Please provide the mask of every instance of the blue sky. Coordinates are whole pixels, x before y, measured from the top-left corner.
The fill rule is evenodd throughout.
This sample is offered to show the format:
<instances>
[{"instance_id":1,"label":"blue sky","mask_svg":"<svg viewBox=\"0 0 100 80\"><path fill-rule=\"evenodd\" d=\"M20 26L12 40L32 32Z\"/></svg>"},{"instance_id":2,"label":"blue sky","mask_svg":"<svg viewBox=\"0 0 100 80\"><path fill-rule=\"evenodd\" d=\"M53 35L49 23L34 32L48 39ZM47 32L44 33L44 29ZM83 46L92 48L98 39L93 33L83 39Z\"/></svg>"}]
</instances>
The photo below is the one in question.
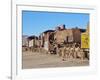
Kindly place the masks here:
<instances>
[{"instance_id":1,"label":"blue sky","mask_svg":"<svg viewBox=\"0 0 100 80\"><path fill-rule=\"evenodd\" d=\"M77 27L86 29L86 27L89 21L89 14L83 13L70 13L54 12L45 12L41 11L43 12L37 11L22 11L22 23L23 31L23 35L35 35L37 36L44 31L49 29L53 29L54 30L56 26L63 24L67 25L66 26L66 28L73 28Z\"/></svg>"}]
</instances>

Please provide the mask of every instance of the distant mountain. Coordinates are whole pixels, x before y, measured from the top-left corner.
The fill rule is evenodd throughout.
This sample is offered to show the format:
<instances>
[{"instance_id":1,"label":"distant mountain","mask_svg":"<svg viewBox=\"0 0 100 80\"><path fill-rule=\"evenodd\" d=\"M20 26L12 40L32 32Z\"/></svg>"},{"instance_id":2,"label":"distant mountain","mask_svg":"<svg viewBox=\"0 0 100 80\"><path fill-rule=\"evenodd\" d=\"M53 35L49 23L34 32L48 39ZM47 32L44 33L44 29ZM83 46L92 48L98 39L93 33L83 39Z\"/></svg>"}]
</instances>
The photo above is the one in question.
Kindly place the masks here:
<instances>
[{"instance_id":1,"label":"distant mountain","mask_svg":"<svg viewBox=\"0 0 100 80\"><path fill-rule=\"evenodd\" d=\"M22 35L22 37L28 37L28 35Z\"/></svg>"}]
</instances>

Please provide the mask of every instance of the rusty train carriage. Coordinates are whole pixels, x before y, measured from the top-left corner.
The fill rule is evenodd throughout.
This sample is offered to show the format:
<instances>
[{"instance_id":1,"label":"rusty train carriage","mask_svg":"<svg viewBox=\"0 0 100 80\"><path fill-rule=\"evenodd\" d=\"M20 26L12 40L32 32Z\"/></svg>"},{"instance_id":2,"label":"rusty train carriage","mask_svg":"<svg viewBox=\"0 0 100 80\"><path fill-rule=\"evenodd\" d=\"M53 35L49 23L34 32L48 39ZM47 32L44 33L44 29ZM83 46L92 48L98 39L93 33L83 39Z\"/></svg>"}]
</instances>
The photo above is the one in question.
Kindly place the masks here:
<instances>
[{"instance_id":1,"label":"rusty train carriage","mask_svg":"<svg viewBox=\"0 0 100 80\"><path fill-rule=\"evenodd\" d=\"M66 30L65 25L61 25L55 28L57 29L54 30L49 30L45 31L42 33L41 33L39 37L35 36L30 36L26 39L28 39L28 48L32 51L36 49L36 50L40 50L38 49L46 51L47 53L54 54L59 54L61 57L61 53L65 45L66 47L71 46L69 47L75 46L75 45L80 47L81 49L81 35L86 32L88 32L84 29L80 29L76 27L77 28L67 29Z\"/></svg>"},{"instance_id":2,"label":"rusty train carriage","mask_svg":"<svg viewBox=\"0 0 100 80\"><path fill-rule=\"evenodd\" d=\"M71 48L74 44L75 42L77 47L78 46L81 48L81 34L87 30L83 29L80 29L76 27L77 28L69 29L65 29L65 25L60 26L62 27L57 27L55 31L49 31L51 30L46 31L45 36L44 34L44 38L47 38L43 40L45 44L43 45L45 46L44 49L46 49L49 53L54 54L59 54L61 57L61 53L64 47L65 46L70 45ZM80 49L79 53L78 54L79 58L81 56L79 55L83 52L81 51L85 49L81 49Z\"/></svg>"}]
</instances>

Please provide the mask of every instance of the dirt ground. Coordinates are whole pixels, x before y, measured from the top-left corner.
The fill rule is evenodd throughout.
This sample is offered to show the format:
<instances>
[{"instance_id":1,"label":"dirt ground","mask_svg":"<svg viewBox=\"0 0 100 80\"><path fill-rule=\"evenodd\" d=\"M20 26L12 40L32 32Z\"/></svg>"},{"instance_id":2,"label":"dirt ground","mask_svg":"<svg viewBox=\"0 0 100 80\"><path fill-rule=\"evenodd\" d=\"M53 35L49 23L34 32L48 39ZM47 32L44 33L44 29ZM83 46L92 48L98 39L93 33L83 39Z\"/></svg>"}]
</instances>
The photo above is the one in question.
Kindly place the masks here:
<instances>
[{"instance_id":1,"label":"dirt ground","mask_svg":"<svg viewBox=\"0 0 100 80\"><path fill-rule=\"evenodd\" d=\"M38 53L26 51L27 52L22 52L22 69L26 69L39 68L47 68L62 67L66 67L81 66L89 66L89 60L85 59L83 60L85 61L81 62L80 59L69 59L67 60L66 58L66 61L62 61L62 58L60 56L51 54L42 53Z\"/></svg>"}]
</instances>

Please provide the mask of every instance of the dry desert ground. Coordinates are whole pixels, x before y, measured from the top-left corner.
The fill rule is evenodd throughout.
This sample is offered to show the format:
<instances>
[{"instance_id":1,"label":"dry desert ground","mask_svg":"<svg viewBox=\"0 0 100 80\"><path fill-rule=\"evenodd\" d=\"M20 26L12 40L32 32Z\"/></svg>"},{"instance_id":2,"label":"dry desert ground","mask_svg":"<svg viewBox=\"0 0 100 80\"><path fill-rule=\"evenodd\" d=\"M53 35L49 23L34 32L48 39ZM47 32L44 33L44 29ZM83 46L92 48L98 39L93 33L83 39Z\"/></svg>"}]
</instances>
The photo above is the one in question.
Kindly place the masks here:
<instances>
[{"instance_id":1,"label":"dry desert ground","mask_svg":"<svg viewBox=\"0 0 100 80\"><path fill-rule=\"evenodd\" d=\"M48 68L63 67L67 67L82 66L89 66L89 60L85 59L82 61L79 59L69 59L67 60L66 58L66 61L62 61L61 57L57 55L52 54L40 53L28 51L24 52L22 52L22 69L26 69L39 68Z\"/></svg>"}]
</instances>

